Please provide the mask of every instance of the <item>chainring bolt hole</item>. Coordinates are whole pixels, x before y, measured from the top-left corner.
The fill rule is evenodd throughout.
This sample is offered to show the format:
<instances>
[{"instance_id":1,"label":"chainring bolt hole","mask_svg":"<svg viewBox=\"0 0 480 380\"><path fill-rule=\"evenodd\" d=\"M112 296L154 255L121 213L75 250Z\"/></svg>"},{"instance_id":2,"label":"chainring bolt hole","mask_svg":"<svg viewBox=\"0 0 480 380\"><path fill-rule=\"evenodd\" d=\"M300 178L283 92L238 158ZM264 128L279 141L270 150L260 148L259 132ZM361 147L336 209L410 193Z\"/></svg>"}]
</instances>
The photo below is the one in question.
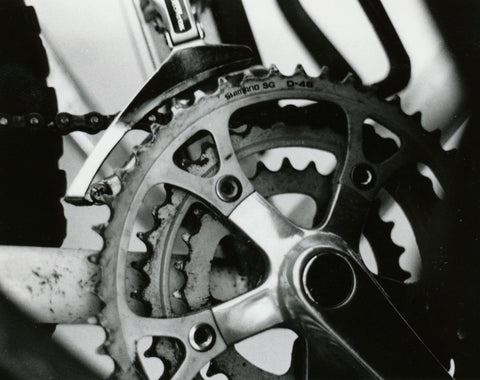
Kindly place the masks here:
<instances>
[{"instance_id":1,"label":"chainring bolt hole","mask_svg":"<svg viewBox=\"0 0 480 380\"><path fill-rule=\"evenodd\" d=\"M376 176L374 171L372 167L367 164L362 163L358 165L353 168L351 176L352 180L356 187L362 190L367 190L371 189L374 185L376 181Z\"/></svg>"},{"instance_id":2,"label":"chainring bolt hole","mask_svg":"<svg viewBox=\"0 0 480 380\"><path fill-rule=\"evenodd\" d=\"M216 190L218 197L222 200L226 202L232 202L237 200L241 196L242 192L242 187L240 182L237 178L233 176L228 175L219 179L216 185Z\"/></svg>"},{"instance_id":3,"label":"chainring bolt hole","mask_svg":"<svg viewBox=\"0 0 480 380\"><path fill-rule=\"evenodd\" d=\"M191 346L196 350L201 352L206 351L210 349L214 346L216 337L215 331L210 325L206 324L195 325L190 331L189 336L189 341Z\"/></svg>"}]
</instances>

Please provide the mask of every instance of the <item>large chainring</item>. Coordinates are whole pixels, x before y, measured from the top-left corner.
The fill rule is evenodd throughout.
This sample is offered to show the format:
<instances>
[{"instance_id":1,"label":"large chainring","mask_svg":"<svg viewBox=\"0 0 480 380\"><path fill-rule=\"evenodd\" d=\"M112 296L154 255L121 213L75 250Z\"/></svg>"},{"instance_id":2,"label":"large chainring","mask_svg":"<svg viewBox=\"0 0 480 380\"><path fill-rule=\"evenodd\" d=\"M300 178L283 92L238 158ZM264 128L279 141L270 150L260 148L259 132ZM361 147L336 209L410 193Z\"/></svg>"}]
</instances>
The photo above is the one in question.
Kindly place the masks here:
<instances>
[{"instance_id":1,"label":"large chainring","mask_svg":"<svg viewBox=\"0 0 480 380\"><path fill-rule=\"evenodd\" d=\"M378 194L381 190L402 207L412 226L422 258L423 278L413 292L419 300L417 308L398 306L417 329L428 335L429 316L425 304L431 306L427 295L432 292L431 282L444 258L439 256L438 243L432 242L429 215L441 205L428 179L418 173L417 163L427 164L447 192L453 154L440 148L439 133L428 133L421 127L419 115L408 116L401 111L398 100L386 102L376 97L370 89L363 88L349 78L341 83L329 81L325 71L319 78L309 78L300 67L291 77L282 76L276 69L254 68L219 79L218 86L200 89L171 101L173 118L168 125L157 127L147 141L139 147L126 167L117 173L123 184L123 191L111 202L112 216L103 233L105 245L101 257L103 272L100 294L106 305L99 319L109 336L105 346L117 364L116 375L121 378L145 377L136 344L143 336L154 336L154 343L148 355L159 357L165 366L163 377L191 378L198 375L200 355L189 344L188 332L192 323L211 323L208 309L254 289L262 280L266 268L262 267L261 253L226 217L254 190L267 198L284 193L300 193L313 198L316 211L308 228L323 224L357 250L362 232L375 253L379 278L399 305L413 286L402 283L408 275L400 268L399 261L402 249L393 243L390 236L392 226L384 223L379 216ZM125 274L129 246L143 202L156 205L153 214L153 227L139 235L147 246L148 262L138 265L148 277L142 300L147 303L141 314L130 307L125 288ZM331 152L338 162L330 176L322 176L313 164L297 170L286 160L278 170L268 169L262 162L263 153L275 148L292 148ZM210 353L210 373L224 373L230 378L277 378L249 364L231 348L223 347ZM234 173L243 194L226 201L219 198L218 182ZM379 138L365 122L368 118L381 124L399 138L401 145L395 149L391 140ZM295 344L292 365L285 377L302 377L302 344ZM279 106L279 100L308 99L307 106Z\"/></svg>"}]
</instances>

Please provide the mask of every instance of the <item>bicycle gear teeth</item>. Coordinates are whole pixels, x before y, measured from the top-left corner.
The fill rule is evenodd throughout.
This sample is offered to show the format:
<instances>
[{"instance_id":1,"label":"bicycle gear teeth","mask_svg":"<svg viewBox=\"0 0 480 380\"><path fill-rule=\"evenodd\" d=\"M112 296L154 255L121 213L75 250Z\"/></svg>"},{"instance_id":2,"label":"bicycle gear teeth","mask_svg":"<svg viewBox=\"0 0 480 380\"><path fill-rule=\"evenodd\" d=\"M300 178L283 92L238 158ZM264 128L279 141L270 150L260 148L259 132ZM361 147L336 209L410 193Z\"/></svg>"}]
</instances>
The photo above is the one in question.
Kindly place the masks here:
<instances>
[{"instance_id":1,"label":"bicycle gear teeth","mask_svg":"<svg viewBox=\"0 0 480 380\"><path fill-rule=\"evenodd\" d=\"M152 270L158 266L154 261L159 259L158 255L153 254L157 243L162 237L162 235L168 233L165 229L165 221L175 215L185 196L185 192L175 189L171 189L167 201L162 205L156 207L153 213L154 221L154 227L148 232L143 235L145 245L146 244L149 257L147 262L143 269L145 273L150 279L154 278ZM161 284L151 281L144 290L143 295L144 300L150 303L151 307L151 315L155 317L160 317L165 316L165 310L161 307L162 303L157 299Z\"/></svg>"},{"instance_id":2,"label":"bicycle gear teeth","mask_svg":"<svg viewBox=\"0 0 480 380\"><path fill-rule=\"evenodd\" d=\"M372 207L368 216L363 233L366 238L370 243L374 242L373 247L378 269L378 275L384 277L403 282L412 275L400 267L400 258L405 251L405 249L394 242L392 238L392 233L394 226L394 222L386 222L382 220L379 213L381 205L378 200Z\"/></svg>"},{"instance_id":3,"label":"bicycle gear teeth","mask_svg":"<svg viewBox=\"0 0 480 380\"><path fill-rule=\"evenodd\" d=\"M185 284L183 288L173 289L182 293L191 310L199 310L212 302L212 292L210 280L213 256L222 239L231 234L219 221L208 213L201 215L200 228L195 234L188 236L189 257L177 268L185 274ZM331 176L322 176L316 169L315 165L312 161L302 170L295 169L285 156L279 169L275 171L268 169L262 161L257 162L255 173L249 177L257 191L267 198L276 193L276 188L280 187L279 193L286 193L292 191L291 187L299 184L295 179L286 180L280 180L279 175L288 176L295 175L310 179L308 187L312 189L312 195L317 201L320 196L327 199L330 192L326 190L326 184L331 182ZM235 284L239 287L243 289L241 284ZM247 286L246 282L243 286Z\"/></svg>"},{"instance_id":4,"label":"bicycle gear teeth","mask_svg":"<svg viewBox=\"0 0 480 380\"><path fill-rule=\"evenodd\" d=\"M396 190L391 192L394 198L403 208L414 230L425 232L425 238L421 236L417 237L417 243L420 249L423 253L425 259L431 263L438 259L436 256L438 247L432 245L431 233L436 231L427 232L432 229L431 217L437 213L441 213L444 208L444 201L436 196L433 187L431 179L420 174L415 167L415 175L412 175L411 171L405 171L399 174L396 180L390 186ZM417 212L420 206L425 210L422 214Z\"/></svg>"},{"instance_id":5,"label":"bicycle gear teeth","mask_svg":"<svg viewBox=\"0 0 480 380\"><path fill-rule=\"evenodd\" d=\"M216 221L213 216L207 213L201 218L199 231L190 237L189 244L189 253L183 269L186 279L185 285L182 291L191 310L198 310L210 304L212 299L210 287L210 276L212 269L212 263L216 249L223 238L229 235L229 231L221 224ZM209 236L208 242L204 240L203 236Z\"/></svg>"},{"instance_id":6,"label":"bicycle gear teeth","mask_svg":"<svg viewBox=\"0 0 480 380\"><path fill-rule=\"evenodd\" d=\"M108 315L117 313L115 295L116 290L115 285L116 275L113 271L114 266L108 264L116 259L115 252L108 250L111 241L117 238L114 232L109 230L108 225L98 230L104 240L104 247L100 256L99 264L102 268L102 280L98 287L98 293L105 306L98 317L100 323L106 331L107 338L103 344L106 350L115 361L115 370L114 377L120 379L142 379L143 377L135 368L129 354L132 349L123 338L121 328L113 323L118 317L112 318ZM263 80L288 78L293 81L297 80L315 79L325 82L329 88L343 86L351 88L357 92L361 92L365 99L374 98L378 99L372 87L366 87L360 84L355 77L348 76L341 82L330 81L327 68L323 68L317 78L307 76L302 67L298 67L293 75L289 76L282 75L274 65L267 69L252 68L219 78L216 89L208 94L202 91L197 91L188 96L177 96L168 103L173 118L195 105L199 107L209 99L215 98L220 99L230 90L234 88L241 92L248 85ZM156 140L160 138L168 129L169 124L165 125L156 124L152 128L150 138L135 149L130 164L115 172L122 182L122 193L129 176L142 165L142 154L153 146ZM161 227L162 221L176 213L178 207L183 197L180 190L171 192L169 203L157 210L155 219ZM439 141L439 133L424 131L425 140L433 155L438 154L449 159L454 153L443 151ZM399 106L397 98L382 102L394 115L408 116ZM153 287L157 284L150 283L144 290L144 299L155 299L158 289ZM111 211L109 222L112 220L117 203L116 195L108 205ZM144 272L148 275L154 266L155 254L144 268ZM151 245L158 235L164 233L161 228L157 231L149 234L148 239ZM160 316L164 311L156 307L156 302L152 302L152 316ZM417 113L408 117L414 122L420 125L421 115ZM110 308L110 300L114 301ZM442 174L442 179L447 178Z\"/></svg>"}]
</instances>

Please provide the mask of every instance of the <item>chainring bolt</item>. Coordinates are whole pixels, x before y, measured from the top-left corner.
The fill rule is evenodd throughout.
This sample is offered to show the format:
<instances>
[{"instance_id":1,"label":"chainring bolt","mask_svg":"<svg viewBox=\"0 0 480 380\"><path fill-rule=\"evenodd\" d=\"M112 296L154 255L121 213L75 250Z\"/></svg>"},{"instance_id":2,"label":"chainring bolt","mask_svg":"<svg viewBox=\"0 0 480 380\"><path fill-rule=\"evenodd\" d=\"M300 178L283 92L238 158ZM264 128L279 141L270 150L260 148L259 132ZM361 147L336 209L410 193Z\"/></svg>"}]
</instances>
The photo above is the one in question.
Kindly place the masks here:
<instances>
[{"instance_id":1,"label":"chainring bolt","mask_svg":"<svg viewBox=\"0 0 480 380\"><path fill-rule=\"evenodd\" d=\"M232 202L237 200L241 196L242 192L242 187L240 182L235 176L228 175L219 179L216 185L216 190L218 197L222 200L226 202Z\"/></svg>"},{"instance_id":2,"label":"chainring bolt","mask_svg":"<svg viewBox=\"0 0 480 380\"><path fill-rule=\"evenodd\" d=\"M372 167L367 164L362 163L358 165L353 168L351 177L356 187L362 190L367 190L371 189L374 185L376 181L376 176L374 171Z\"/></svg>"},{"instance_id":3,"label":"chainring bolt","mask_svg":"<svg viewBox=\"0 0 480 380\"><path fill-rule=\"evenodd\" d=\"M203 352L208 350L212 348L215 344L216 336L214 329L210 325L206 324L199 324L192 327L189 333L189 341L191 346L197 351Z\"/></svg>"}]
</instances>

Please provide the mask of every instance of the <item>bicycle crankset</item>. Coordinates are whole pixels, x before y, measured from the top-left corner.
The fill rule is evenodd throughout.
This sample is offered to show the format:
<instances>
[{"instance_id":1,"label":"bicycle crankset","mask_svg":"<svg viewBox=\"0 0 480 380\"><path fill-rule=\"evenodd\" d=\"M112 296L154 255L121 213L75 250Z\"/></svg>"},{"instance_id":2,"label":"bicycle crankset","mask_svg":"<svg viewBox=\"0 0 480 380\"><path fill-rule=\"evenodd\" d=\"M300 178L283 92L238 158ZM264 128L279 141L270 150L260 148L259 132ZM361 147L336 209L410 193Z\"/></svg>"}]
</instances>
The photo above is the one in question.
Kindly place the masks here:
<instances>
[{"instance_id":1,"label":"bicycle crankset","mask_svg":"<svg viewBox=\"0 0 480 380\"><path fill-rule=\"evenodd\" d=\"M104 246L99 262L103 272L98 291L105 305L98 319L107 332L106 349L116 363L116 376L127 379L148 377L144 358L137 345L145 336L154 338L145 356L159 358L163 364L163 378L194 379L205 366L208 376L221 373L231 379L312 378L359 377L450 378L444 367L449 356L450 335L433 338L430 329L436 322L435 282L446 258L441 255L440 243L431 237L437 232L428 217L443 206L430 181L417 170L420 163L432 171L445 192L449 191L449 179L456 155L441 148L439 132L429 133L422 128L419 115L408 116L401 110L399 100L384 101L349 77L341 82L330 81L326 68L318 78L308 77L300 66L292 76L284 76L273 68L252 67L180 94L153 109L168 106L171 115L164 124L156 123L151 134L114 178L105 181L114 192L101 198L111 206L111 219L102 231ZM250 363L234 349L236 343L270 328L281 327L293 329L299 336L293 347L291 368L283 375L274 375ZM409 274L398 263L403 250L391 240L392 225L381 220L378 209L386 203L398 203L411 224L421 256L422 276L416 284L404 283ZM370 273L358 252L362 233L369 242L378 268L377 273ZM147 259L131 264L128 251L138 236L146 245ZM132 264L144 279L131 295L126 275ZM300 196L305 205L295 214L289 214L287 204L294 195ZM331 169L321 168L327 151L335 159ZM145 209L153 209L149 227L145 227ZM435 349L434 354L425 346L425 342ZM408 293L410 302L402 303Z\"/></svg>"}]
</instances>

